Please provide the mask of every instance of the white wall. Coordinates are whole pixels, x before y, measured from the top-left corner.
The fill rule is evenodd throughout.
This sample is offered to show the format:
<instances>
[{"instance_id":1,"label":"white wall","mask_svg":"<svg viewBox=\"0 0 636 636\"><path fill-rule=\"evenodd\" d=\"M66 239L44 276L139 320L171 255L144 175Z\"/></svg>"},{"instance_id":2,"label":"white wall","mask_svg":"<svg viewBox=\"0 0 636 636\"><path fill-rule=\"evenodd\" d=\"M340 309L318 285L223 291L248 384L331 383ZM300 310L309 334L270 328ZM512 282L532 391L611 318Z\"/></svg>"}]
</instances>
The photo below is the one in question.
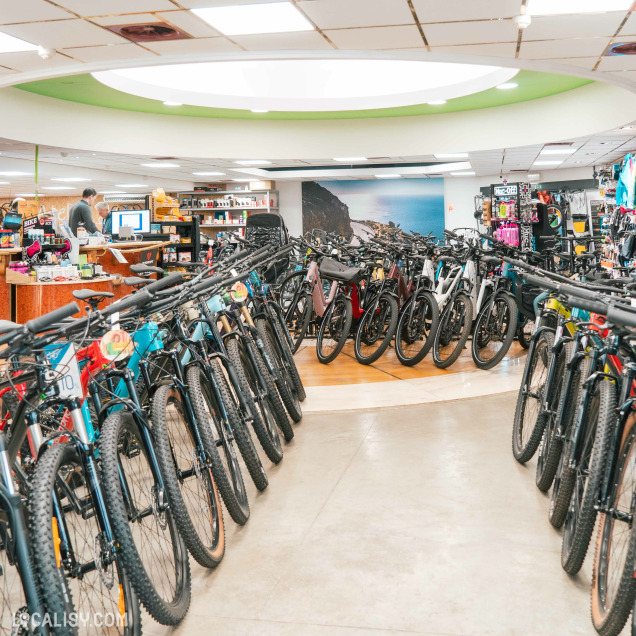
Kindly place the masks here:
<instances>
[{"instance_id":1,"label":"white wall","mask_svg":"<svg viewBox=\"0 0 636 636\"><path fill-rule=\"evenodd\" d=\"M302 182L298 181L283 181L281 180L276 182L276 187L279 192L279 198L280 214L283 218L291 236L301 236L303 231L302 224Z\"/></svg>"}]
</instances>

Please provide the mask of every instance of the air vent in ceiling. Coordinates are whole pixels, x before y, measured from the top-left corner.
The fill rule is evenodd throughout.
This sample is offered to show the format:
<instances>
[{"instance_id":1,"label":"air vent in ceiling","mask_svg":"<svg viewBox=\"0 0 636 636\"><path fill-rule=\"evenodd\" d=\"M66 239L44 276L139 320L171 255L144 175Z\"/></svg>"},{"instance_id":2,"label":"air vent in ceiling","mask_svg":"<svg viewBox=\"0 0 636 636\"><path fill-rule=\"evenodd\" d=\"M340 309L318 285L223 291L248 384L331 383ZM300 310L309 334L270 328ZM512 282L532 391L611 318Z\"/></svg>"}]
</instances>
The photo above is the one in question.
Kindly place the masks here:
<instances>
[{"instance_id":1,"label":"air vent in ceiling","mask_svg":"<svg viewBox=\"0 0 636 636\"><path fill-rule=\"evenodd\" d=\"M115 33L131 41L140 43L155 42L185 39L190 39L191 36L168 24L163 22L157 22L148 24L136 24L116 25L104 27Z\"/></svg>"},{"instance_id":2,"label":"air vent in ceiling","mask_svg":"<svg viewBox=\"0 0 636 636\"><path fill-rule=\"evenodd\" d=\"M112 194L110 195L104 195L103 198L104 202L109 203L140 203L144 204L146 195L142 194L124 194L120 195Z\"/></svg>"}]
</instances>

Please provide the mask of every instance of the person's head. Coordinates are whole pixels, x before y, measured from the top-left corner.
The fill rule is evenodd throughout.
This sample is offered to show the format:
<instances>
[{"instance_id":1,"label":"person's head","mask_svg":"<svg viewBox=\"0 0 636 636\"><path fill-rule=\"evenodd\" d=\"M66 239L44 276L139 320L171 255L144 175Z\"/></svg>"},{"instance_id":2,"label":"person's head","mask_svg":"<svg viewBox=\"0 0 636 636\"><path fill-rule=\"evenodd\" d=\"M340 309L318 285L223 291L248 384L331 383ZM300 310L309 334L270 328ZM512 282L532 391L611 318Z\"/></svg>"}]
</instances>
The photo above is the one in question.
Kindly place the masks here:
<instances>
[{"instance_id":1,"label":"person's head","mask_svg":"<svg viewBox=\"0 0 636 636\"><path fill-rule=\"evenodd\" d=\"M83 190L82 199L85 200L90 206L94 203L97 193L95 189L91 188L86 188Z\"/></svg>"},{"instance_id":2,"label":"person's head","mask_svg":"<svg viewBox=\"0 0 636 636\"><path fill-rule=\"evenodd\" d=\"M110 209L108 203L101 201L95 205L95 209L99 215L102 219L106 219L109 215L110 213Z\"/></svg>"}]
</instances>

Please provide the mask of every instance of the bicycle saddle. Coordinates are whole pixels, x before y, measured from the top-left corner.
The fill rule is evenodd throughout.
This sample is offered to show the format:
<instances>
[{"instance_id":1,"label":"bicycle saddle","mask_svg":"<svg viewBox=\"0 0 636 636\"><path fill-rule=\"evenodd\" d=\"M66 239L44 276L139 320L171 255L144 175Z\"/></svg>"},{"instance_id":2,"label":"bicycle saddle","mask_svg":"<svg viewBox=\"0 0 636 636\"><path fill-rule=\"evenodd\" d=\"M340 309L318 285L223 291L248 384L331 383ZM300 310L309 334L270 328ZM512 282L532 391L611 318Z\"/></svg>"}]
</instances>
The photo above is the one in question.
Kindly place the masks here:
<instances>
[{"instance_id":1,"label":"bicycle saddle","mask_svg":"<svg viewBox=\"0 0 636 636\"><path fill-rule=\"evenodd\" d=\"M332 279L350 283L356 283L362 279L364 269L356 267L348 267L337 261L328 257L323 257L319 263L319 268L320 274Z\"/></svg>"},{"instance_id":2,"label":"bicycle saddle","mask_svg":"<svg viewBox=\"0 0 636 636\"><path fill-rule=\"evenodd\" d=\"M445 263L448 262L457 262L457 258L455 256L449 255L444 255L439 258L439 262Z\"/></svg>"},{"instance_id":3,"label":"bicycle saddle","mask_svg":"<svg viewBox=\"0 0 636 636\"><path fill-rule=\"evenodd\" d=\"M130 271L136 274L149 274L154 273L161 274L165 273L163 269L159 267L151 266L142 263L130 265Z\"/></svg>"},{"instance_id":4,"label":"bicycle saddle","mask_svg":"<svg viewBox=\"0 0 636 636\"><path fill-rule=\"evenodd\" d=\"M101 299L110 298L115 295L111 292L105 292L107 291L100 292L88 289L81 290L76 290L72 292L73 297L78 300L82 300L84 301L94 299Z\"/></svg>"},{"instance_id":5,"label":"bicycle saddle","mask_svg":"<svg viewBox=\"0 0 636 636\"><path fill-rule=\"evenodd\" d=\"M132 277L127 277L123 278L124 284L128 286L134 286L132 287L140 286L144 286L155 282L151 279L143 278L134 276Z\"/></svg>"}]
</instances>

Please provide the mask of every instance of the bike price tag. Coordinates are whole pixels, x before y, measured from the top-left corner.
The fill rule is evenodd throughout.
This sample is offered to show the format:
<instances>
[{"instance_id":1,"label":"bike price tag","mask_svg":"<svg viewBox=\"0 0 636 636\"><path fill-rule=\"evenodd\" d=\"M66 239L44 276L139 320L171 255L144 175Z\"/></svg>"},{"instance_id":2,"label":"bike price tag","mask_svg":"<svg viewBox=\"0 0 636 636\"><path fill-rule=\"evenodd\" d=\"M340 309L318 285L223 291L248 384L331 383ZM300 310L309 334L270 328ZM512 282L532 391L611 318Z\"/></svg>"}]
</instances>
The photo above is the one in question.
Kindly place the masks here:
<instances>
[{"instance_id":1,"label":"bike price tag","mask_svg":"<svg viewBox=\"0 0 636 636\"><path fill-rule=\"evenodd\" d=\"M83 393L81 383L79 366L77 362L75 347L73 343L69 343L61 347L52 347L48 350L46 355L57 377L62 376L57 383L60 397L72 397L83 398Z\"/></svg>"},{"instance_id":2,"label":"bike price tag","mask_svg":"<svg viewBox=\"0 0 636 636\"><path fill-rule=\"evenodd\" d=\"M236 269L232 268L230 271L230 272L232 275L234 277L238 275L238 273Z\"/></svg>"},{"instance_id":3,"label":"bike price tag","mask_svg":"<svg viewBox=\"0 0 636 636\"><path fill-rule=\"evenodd\" d=\"M100 341L100 349L103 356L109 360L123 359L129 357L132 353L134 349L131 337L126 331L119 329L114 329L103 335Z\"/></svg>"}]
</instances>

